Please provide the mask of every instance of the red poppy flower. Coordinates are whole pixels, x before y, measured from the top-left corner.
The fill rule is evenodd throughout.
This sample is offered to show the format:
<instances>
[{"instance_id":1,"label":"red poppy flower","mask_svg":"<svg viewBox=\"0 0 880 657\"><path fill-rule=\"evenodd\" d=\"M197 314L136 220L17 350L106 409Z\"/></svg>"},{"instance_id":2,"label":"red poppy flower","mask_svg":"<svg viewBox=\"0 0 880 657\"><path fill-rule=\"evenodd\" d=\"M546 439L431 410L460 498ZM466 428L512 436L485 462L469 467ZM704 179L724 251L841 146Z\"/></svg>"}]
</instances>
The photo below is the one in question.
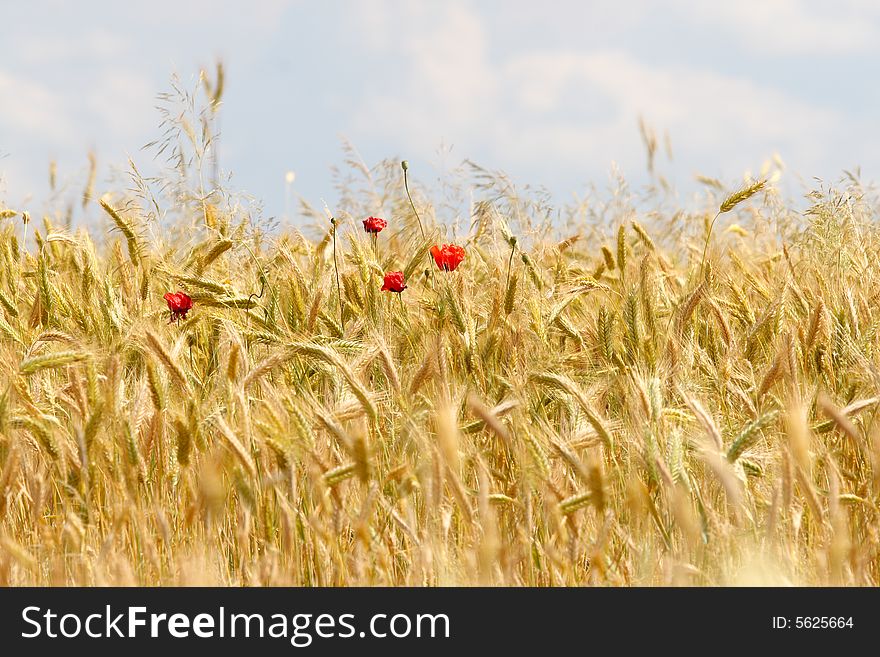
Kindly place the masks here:
<instances>
[{"instance_id":1,"label":"red poppy flower","mask_svg":"<svg viewBox=\"0 0 880 657\"><path fill-rule=\"evenodd\" d=\"M396 272L389 272L385 274L383 285L380 291L388 291L400 293L407 288L404 282L404 276L403 272L398 271Z\"/></svg>"},{"instance_id":2,"label":"red poppy flower","mask_svg":"<svg viewBox=\"0 0 880 657\"><path fill-rule=\"evenodd\" d=\"M369 217L365 220L363 220L364 230L368 233L377 234L387 226L387 221L381 218L373 217Z\"/></svg>"},{"instance_id":3,"label":"red poppy flower","mask_svg":"<svg viewBox=\"0 0 880 657\"><path fill-rule=\"evenodd\" d=\"M434 259L439 269L446 271L454 271L463 260L465 256L465 252L462 247L455 245L448 245L444 244L441 246L436 246L431 247L430 252Z\"/></svg>"},{"instance_id":4,"label":"red poppy flower","mask_svg":"<svg viewBox=\"0 0 880 657\"><path fill-rule=\"evenodd\" d=\"M193 308L193 302L190 296L183 292L172 293L168 292L163 296L166 301L171 312L171 322L181 319L186 319L186 313Z\"/></svg>"}]
</instances>

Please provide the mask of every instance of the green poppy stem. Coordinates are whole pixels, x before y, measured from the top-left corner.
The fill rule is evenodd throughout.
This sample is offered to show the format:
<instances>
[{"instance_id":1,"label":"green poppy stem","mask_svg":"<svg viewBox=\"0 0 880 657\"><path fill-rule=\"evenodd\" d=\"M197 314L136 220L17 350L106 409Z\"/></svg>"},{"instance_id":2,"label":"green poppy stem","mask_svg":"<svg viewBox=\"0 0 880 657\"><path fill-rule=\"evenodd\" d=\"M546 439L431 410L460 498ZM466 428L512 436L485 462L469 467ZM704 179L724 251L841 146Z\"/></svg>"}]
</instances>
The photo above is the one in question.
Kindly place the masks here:
<instances>
[{"instance_id":1,"label":"green poppy stem","mask_svg":"<svg viewBox=\"0 0 880 657\"><path fill-rule=\"evenodd\" d=\"M404 174L404 184L406 193L412 209L417 219L420 230L423 240L426 239L426 234L419 215L414 203L408 187L408 161L404 160L400 163ZM434 275L433 270L431 267L431 259L429 253L428 260L429 265L428 270L430 273L432 289L434 289Z\"/></svg>"},{"instance_id":2,"label":"green poppy stem","mask_svg":"<svg viewBox=\"0 0 880 657\"><path fill-rule=\"evenodd\" d=\"M515 238L511 236L510 242L511 250L507 266L507 272L505 286L504 291L505 295L509 285L510 275L513 257L515 252L516 244Z\"/></svg>"},{"instance_id":3,"label":"green poppy stem","mask_svg":"<svg viewBox=\"0 0 880 657\"><path fill-rule=\"evenodd\" d=\"M402 164L404 175L404 184L406 193L412 209L417 219L421 234L424 240L426 235L417 210L415 206L408 187L408 162L404 160Z\"/></svg>"}]
</instances>

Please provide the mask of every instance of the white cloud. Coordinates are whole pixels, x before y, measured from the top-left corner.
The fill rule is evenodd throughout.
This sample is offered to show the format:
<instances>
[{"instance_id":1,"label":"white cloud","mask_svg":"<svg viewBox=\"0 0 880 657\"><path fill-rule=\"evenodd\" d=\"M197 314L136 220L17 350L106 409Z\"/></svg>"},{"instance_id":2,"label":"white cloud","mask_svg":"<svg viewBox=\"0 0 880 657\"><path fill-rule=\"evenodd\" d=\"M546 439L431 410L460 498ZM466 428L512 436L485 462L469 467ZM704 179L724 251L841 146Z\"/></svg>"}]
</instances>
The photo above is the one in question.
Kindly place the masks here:
<instances>
[{"instance_id":1,"label":"white cloud","mask_svg":"<svg viewBox=\"0 0 880 657\"><path fill-rule=\"evenodd\" d=\"M157 122L154 108L155 88L149 80L137 71L116 64L117 58L83 44L71 44L68 57L83 54L103 62L87 74L88 84L77 86L44 80L38 76L25 74L26 66L18 67L16 72L0 67L0 130L4 157L0 162L0 173L8 200L19 203L29 198L43 198L47 190L46 175L50 159L57 160L62 181L84 168L88 151L93 147L97 151L102 171L107 162L125 163L125 156L139 147ZM43 64L24 53L23 58L40 70ZM108 45L111 50L119 54L115 47Z\"/></svg>"},{"instance_id":2,"label":"white cloud","mask_svg":"<svg viewBox=\"0 0 880 657\"><path fill-rule=\"evenodd\" d=\"M104 29L95 28L76 34L64 33L59 30L48 35L16 33L12 36L16 58L23 63L29 65L48 66L71 65L76 59L91 60L98 59L111 60L119 57L129 51L130 45L121 35Z\"/></svg>"},{"instance_id":3,"label":"white cloud","mask_svg":"<svg viewBox=\"0 0 880 657\"><path fill-rule=\"evenodd\" d=\"M17 30L0 45L0 148L34 180L43 181L47 159L58 158L60 171L77 170L90 147L96 148L102 168L156 135L155 93L167 87L167 74L179 64L185 77L218 54L227 56L230 101L224 114L223 165L252 174L248 183L258 195L272 158L257 157L258 150L286 163L295 135L345 132L377 156L391 154L429 158L441 141L489 166L508 169L521 180L550 179L564 169L593 180L615 160L628 171L644 169L644 154L635 123L640 113L660 132L670 132L677 157L668 174L716 166L733 175L778 149L792 167L807 175L852 164L842 158L880 163L869 148L879 135L872 118L878 97L866 83L872 54L880 42L880 5L874 0L846 0L825 6L814 0L742 0L736 4L670 0L662 4L645 0L556 0L550 5L525 1L505 3L460 0L426 3L385 0L296 6L285 0L267 0L246 11L219 11L207 0L158 0L151 4L95 2L84 8L57 4L50 20L26 2L15 6ZM323 162L335 158L335 144L327 139L325 152L307 151L301 181L324 179ZM828 92L822 97L823 81L808 78L817 61L827 62Z\"/></svg>"},{"instance_id":4,"label":"white cloud","mask_svg":"<svg viewBox=\"0 0 880 657\"><path fill-rule=\"evenodd\" d=\"M608 96L616 106L619 115L632 119L641 113L647 114L657 123L666 127L687 130L689 139L696 139L708 145L716 145L747 134L754 139L786 138L829 127L835 119L834 113L791 98L776 90L762 87L749 80L691 68L655 66L643 63L621 51L602 51L593 53L552 52L529 54L513 59L503 72L506 83L519 95L521 108L559 108L563 92L574 89L587 98L593 95ZM731 130L741 133L733 136Z\"/></svg>"},{"instance_id":5,"label":"white cloud","mask_svg":"<svg viewBox=\"0 0 880 657\"><path fill-rule=\"evenodd\" d=\"M408 76L394 94L371 94L355 112L354 127L365 132L401 130L410 137L410 143L426 150L434 148L445 129L460 134L469 132L484 121L490 119L500 91L498 73L489 64L486 51L487 41L480 18L461 3L418 5L395 2L372 2L362 7L358 18L365 22L365 40L370 48L405 59ZM427 125L439 129L440 133L423 130Z\"/></svg>"},{"instance_id":6,"label":"white cloud","mask_svg":"<svg viewBox=\"0 0 880 657\"><path fill-rule=\"evenodd\" d=\"M820 153L831 145L845 121L836 113L748 79L693 67L649 64L622 50L557 50L522 47L518 54L498 62L492 61L487 35L478 14L460 2L406 15L407 30L398 33L393 47L408 60L408 76L388 93L374 96L359 105L357 126L365 133L405 142L407 147L429 153L442 138L463 145L466 153L482 152L506 166L584 166L587 159L603 169L613 160L643 163L644 154L636 133L639 114L670 134L679 152L692 161L732 162L738 167L753 164L777 150L807 169L820 164ZM384 18L386 29L395 32L401 5L372 4L369 18L379 35ZM386 36L369 41L374 48L390 48Z\"/></svg>"},{"instance_id":7,"label":"white cloud","mask_svg":"<svg viewBox=\"0 0 880 657\"><path fill-rule=\"evenodd\" d=\"M156 89L149 79L130 70L109 66L97 75L94 83L86 92L83 99L83 106L93 119L90 123L97 123L100 127L100 133L106 137L108 132L115 143L126 144L130 150L142 145L132 142L136 137L143 134L145 129L152 127L157 123L155 106Z\"/></svg>"},{"instance_id":8,"label":"white cloud","mask_svg":"<svg viewBox=\"0 0 880 657\"><path fill-rule=\"evenodd\" d=\"M288 8L295 4L295 0L240 0L236 2L219 3L214 0L188 0L184 3L177 0L153 0L152 2L132 6L137 7L145 20L165 25L172 15L174 21L206 29L217 28L236 30L257 30L265 32L274 32L277 28L279 19ZM110 1L115 4L115 0Z\"/></svg>"},{"instance_id":9,"label":"white cloud","mask_svg":"<svg viewBox=\"0 0 880 657\"><path fill-rule=\"evenodd\" d=\"M26 203L31 200L36 190L40 189L45 186L30 173L19 166L16 159L4 153L0 153L0 206L12 208L16 210L24 209ZM48 177L48 165L45 173Z\"/></svg>"},{"instance_id":10,"label":"white cloud","mask_svg":"<svg viewBox=\"0 0 880 657\"><path fill-rule=\"evenodd\" d=\"M74 126L64 110L64 97L47 86L37 81L18 76L7 70L0 69L0 97L3 101L0 105L0 123L6 131L17 136L23 134L41 141L51 141L60 145L70 144L75 133Z\"/></svg>"},{"instance_id":11,"label":"white cloud","mask_svg":"<svg viewBox=\"0 0 880 657\"><path fill-rule=\"evenodd\" d=\"M756 0L732 2L703 2L695 0L685 0L679 3L679 9L684 19L690 18L701 24L710 26L713 31L729 34L743 41L745 46L766 53L791 55L800 54L843 54L876 51L880 34L877 23L876 5L853 2L818 3L805 0Z\"/></svg>"}]
</instances>

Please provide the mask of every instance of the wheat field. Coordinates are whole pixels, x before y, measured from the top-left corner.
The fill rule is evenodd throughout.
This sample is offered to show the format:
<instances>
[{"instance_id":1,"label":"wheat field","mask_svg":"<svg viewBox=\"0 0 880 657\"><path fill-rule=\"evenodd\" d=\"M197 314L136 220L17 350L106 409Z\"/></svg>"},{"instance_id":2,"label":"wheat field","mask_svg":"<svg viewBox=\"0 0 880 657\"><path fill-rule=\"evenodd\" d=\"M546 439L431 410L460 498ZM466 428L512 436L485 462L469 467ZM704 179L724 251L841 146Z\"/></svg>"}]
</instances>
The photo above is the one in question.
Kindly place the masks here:
<instances>
[{"instance_id":1,"label":"wheat field","mask_svg":"<svg viewBox=\"0 0 880 657\"><path fill-rule=\"evenodd\" d=\"M171 137L176 159L164 182L143 178L133 164L129 184L95 192L94 166L81 200L94 220L75 229L63 205L39 217L0 204L0 585L613 585L880 585L877 509L880 480L878 238L874 196L854 179L811 193L806 213L784 199L767 175L725 185L708 179L703 208L672 208L661 190L635 204L624 183L605 202L580 203L560 213L515 189L504 177L473 166L467 213L452 216L435 189L407 178L399 160L353 167L358 180L344 180L339 207L325 212L303 206L309 228L261 225L244 208L240 197L205 184L214 102L201 112L202 131L179 118ZM453 272L438 268L430 257L432 245L453 242L465 248L465 259ZM163 295L181 291L192 297L193 310L172 322ZM407 287L402 293L380 291L387 271L402 271ZM371 214L387 219L387 228L369 235L360 225Z\"/></svg>"}]
</instances>

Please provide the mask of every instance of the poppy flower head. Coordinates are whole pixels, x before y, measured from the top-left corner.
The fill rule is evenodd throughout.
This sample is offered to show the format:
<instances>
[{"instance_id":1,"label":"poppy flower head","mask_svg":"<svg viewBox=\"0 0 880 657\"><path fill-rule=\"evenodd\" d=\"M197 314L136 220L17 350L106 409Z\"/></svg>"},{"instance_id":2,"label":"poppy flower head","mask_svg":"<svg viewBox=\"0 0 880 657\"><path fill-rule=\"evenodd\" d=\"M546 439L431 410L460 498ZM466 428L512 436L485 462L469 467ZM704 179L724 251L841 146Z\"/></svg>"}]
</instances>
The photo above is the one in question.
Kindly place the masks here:
<instances>
[{"instance_id":1,"label":"poppy flower head","mask_svg":"<svg viewBox=\"0 0 880 657\"><path fill-rule=\"evenodd\" d=\"M186 319L186 313L193 308L193 302L190 296L183 292L179 291L175 293L166 293L164 297L171 312L171 322L180 319Z\"/></svg>"},{"instance_id":2,"label":"poppy flower head","mask_svg":"<svg viewBox=\"0 0 880 657\"><path fill-rule=\"evenodd\" d=\"M444 245L431 247L430 252L439 269L446 271L454 271L465 258L465 251L461 246L442 244Z\"/></svg>"},{"instance_id":3,"label":"poppy flower head","mask_svg":"<svg viewBox=\"0 0 880 657\"><path fill-rule=\"evenodd\" d=\"M387 221L381 218L375 217L369 217L363 221L364 229L367 233L377 234L387 226Z\"/></svg>"},{"instance_id":4,"label":"poppy flower head","mask_svg":"<svg viewBox=\"0 0 880 657\"><path fill-rule=\"evenodd\" d=\"M380 291L388 291L400 293L407 287L404 282L404 276L403 272L397 271L395 272L389 272L385 274L383 285Z\"/></svg>"}]
</instances>

